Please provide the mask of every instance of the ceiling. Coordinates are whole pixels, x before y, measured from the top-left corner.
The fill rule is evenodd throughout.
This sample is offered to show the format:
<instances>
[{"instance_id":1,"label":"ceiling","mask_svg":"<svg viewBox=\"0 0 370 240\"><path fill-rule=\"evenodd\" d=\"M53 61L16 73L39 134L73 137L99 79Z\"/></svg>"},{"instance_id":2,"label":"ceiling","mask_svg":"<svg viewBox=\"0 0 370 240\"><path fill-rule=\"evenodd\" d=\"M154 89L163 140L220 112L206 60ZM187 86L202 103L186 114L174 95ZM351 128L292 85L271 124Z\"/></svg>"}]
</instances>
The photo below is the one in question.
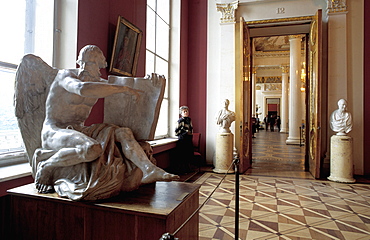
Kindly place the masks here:
<instances>
[{"instance_id":1,"label":"ceiling","mask_svg":"<svg viewBox=\"0 0 370 240\"><path fill-rule=\"evenodd\" d=\"M276 52L289 51L290 49L289 35L281 35L283 36L279 36L259 37L253 38L253 52L256 53L256 52L263 53L269 53ZM305 35L302 35L302 51L305 47Z\"/></svg>"},{"instance_id":2,"label":"ceiling","mask_svg":"<svg viewBox=\"0 0 370 240\"><path fill-rule=\"evenodd\" d=\"M256 52L266 53L280 51L289 51L289 35L295 35L302 34L302 38L303 37L310 32L311 18L307 17L300 20L284 19L278 19L262 21L252 22L247 22L248 30L249 28L250 35L253 39L253 51ZM302 46L304 49L304 41L302 41Z\"/></svg>"},{"instance_id":3,"label":"ceiling","mask_svg":"<svg viewBox=\"0 0 370 240\"><path fill-rule=\"evenodd\" d=\"M255 38L253 39L254 51L265 52L284 51L289 51L289 36L273 36L271 37L263 37Z\"/></svg>"}]
</instances>

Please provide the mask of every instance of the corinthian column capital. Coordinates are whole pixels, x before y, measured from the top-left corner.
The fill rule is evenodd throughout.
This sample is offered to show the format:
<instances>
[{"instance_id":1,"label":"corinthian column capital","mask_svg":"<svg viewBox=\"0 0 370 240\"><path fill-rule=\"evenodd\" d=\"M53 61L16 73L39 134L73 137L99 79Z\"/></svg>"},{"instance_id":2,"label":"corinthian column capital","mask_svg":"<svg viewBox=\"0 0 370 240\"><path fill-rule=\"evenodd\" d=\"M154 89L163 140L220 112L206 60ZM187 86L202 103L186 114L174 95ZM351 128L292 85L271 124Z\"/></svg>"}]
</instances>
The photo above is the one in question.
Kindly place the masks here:
<instances>
[{"instance_id":1,"label":"corinthian column capital","mask_svg":"<svg viewBox=\"0 0 370 240\"><path fill-rule=\"evenodd\" d=\"M223 4L216 4L217 6L217 11L221 12L222 16L220 19L221 21L221 23L235 23L235 11L238 7L238 5L239 1L235 1L235 2Z\"/></svg>"},{"instance_id":2,"label":"corinthian column capital","mask_svg":"<svg viewBox=\"0 0 370 240\"><path fill-rule=\"evenodd\" d=\"M289 40L302 40L302 35L289 35Z\"/></svg>"},{"instance_id":3,"label":"corinthian column capital","mask_svg":"<svg viewBox=\"0 0 370 240\"><path fill-rule=\"evenodd\" d=\"M252 73L255 74L257 73L257 68L259 67L252 67Z\"/></svg>"},{"instance_id":4,"label":"corinthian column capital","mask_svg":"<svg viewBox=\"0 0 370 240\"><path fill-rule=\"evenodd\" d=\"M289 70L290 66L288 65L281 65L282 73L289 73Z\"/></svg>"},{"instance_id":5,"label":"corinthian column capital","mask_svg":"<svg viewBox=\"0 0 370 240\"><path fill-rule=\"evenodd\" d=\"M328 1L327 8L327 12L330 13L347 12L347 7L346 0L326 0Z\"/></svg>"}]
</instances>

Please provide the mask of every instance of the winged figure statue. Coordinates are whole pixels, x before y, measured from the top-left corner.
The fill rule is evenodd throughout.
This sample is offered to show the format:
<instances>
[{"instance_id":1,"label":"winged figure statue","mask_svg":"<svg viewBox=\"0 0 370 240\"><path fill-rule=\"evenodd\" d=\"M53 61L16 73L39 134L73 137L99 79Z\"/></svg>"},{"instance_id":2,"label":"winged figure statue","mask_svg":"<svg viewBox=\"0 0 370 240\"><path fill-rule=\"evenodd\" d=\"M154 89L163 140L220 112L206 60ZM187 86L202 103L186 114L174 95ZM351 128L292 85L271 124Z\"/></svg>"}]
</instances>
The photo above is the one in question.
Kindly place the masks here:
<instances>
[{"instance_id":1,"label":"winged figure statue","mask_svg":"<svg viewBox=\"0 0 370 240\"><path fill-rule=\"evenodd\" d=\"M135 138L130 128L104 123L94 124L90 126L83 126L97 100L115 94L126 94L132 96L132 101L139 99L143 91L120 85L110 83L100 77L100 68L104 68L108 65L102 52L96 45L88 45L81 49L77 62L80 68L59 70L51 67L40 58L31 54L24 56L16 72L15 96L14 100L16 115L35 181L35 186L40 193L48 193L56 191L59 196L67 197L73 200L95 200L108 198L116 195L123 191L131 191L143 184L159 181L170 181L180 179L177 175L171 174L156 166L144 150L151 147L148 143L138 143ZM153 73L149 80L156 81L163 77Z\"/></svg>"}]
</instances>

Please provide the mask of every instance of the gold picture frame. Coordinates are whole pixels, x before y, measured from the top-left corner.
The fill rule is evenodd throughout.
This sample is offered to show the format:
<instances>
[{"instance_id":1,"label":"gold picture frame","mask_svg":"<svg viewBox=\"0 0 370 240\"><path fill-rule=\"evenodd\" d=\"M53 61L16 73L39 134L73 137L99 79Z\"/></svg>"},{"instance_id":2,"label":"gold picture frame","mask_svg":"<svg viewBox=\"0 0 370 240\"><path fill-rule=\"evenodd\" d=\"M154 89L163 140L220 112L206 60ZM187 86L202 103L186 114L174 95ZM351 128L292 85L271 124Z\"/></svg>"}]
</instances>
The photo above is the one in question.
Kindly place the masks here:
<instances>
[{"instance_id":1,"label":"gold picture frame","mask_svg":"<svg viewBox=\"0 0 370 240\"><path fill-rule=\"evenodd\" d=\"M142 31L137 27L125 19L121 16L119 16L115 35L113 48L109 72L115 74L134 77L136 73L137 65L142 36Z\"/></svg>"}]
</instances>

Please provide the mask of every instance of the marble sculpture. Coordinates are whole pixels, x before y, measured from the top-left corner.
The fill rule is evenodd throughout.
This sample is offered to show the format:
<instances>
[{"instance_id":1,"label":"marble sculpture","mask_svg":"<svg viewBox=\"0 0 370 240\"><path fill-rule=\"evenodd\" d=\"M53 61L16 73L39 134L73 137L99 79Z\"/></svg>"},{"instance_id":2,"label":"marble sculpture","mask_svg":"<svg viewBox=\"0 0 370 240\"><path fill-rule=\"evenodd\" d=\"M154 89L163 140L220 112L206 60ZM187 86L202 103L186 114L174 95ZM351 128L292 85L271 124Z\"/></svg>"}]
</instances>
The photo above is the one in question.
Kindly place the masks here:
<instances>
[{"instance_id":1,"label":"marble sculpture","mask_svg":"<svg viewBox=\"0 0 370 240\"><path fill-rule=\"evenodd\" d=\"M231 132L230 127L233 121L235 121L235 114L234 112L229 110L228 108L229 104L229 100L227 99L225 99L222 103L222 109L220 110L219 111L216 117L216 121L220 128L219 132L222 133L229 133Z\"/></svg>"},{"instance_id":2,"label":"marble sculpture","mask_svg":"<svg viewBox=\"0 0 370 240\"><path fill-rule=\"evenodd\" d=\"M126 94L134 106L145 92L126 86L110 83L106 80L101 78L100 69L108 66L102 52L97 46L88 45L81 49L77 62L80 68L59 70L51 67L40 58L31 54L24 56L18 67L16 75L15 98L16 114L29 159L37 190L41 193L57 192L59 196L67 197L73 200L96 200L108 198L117 195L122 191L131 191L138 188L142 184L152 183L156 181L170 181L180 179L177 175L170 174L159 168L151 161L150 146L147 142L138 142L130 128L109 123L94 124L90 126L84 126L84 122L89 115L92 108L99 98L103 98L116 94ZM154 74L144 79L154 83L165 80L163 76Z\"/></svg>"},{"instance_id":3,"label":"marble sculpture","mask_svg":"<svg viewBox=\"0 0 370 240\"><path fill-rule=\"evenodd\" d=\"M344 99L340 99L338 102L338 109L332 112L332 113L330 117L330 126L333 131L338 133L335 135L345 135L351 131L352 129L352 118L351 113L347 112L347 101Z\"/></svg>"}]
</instances>

